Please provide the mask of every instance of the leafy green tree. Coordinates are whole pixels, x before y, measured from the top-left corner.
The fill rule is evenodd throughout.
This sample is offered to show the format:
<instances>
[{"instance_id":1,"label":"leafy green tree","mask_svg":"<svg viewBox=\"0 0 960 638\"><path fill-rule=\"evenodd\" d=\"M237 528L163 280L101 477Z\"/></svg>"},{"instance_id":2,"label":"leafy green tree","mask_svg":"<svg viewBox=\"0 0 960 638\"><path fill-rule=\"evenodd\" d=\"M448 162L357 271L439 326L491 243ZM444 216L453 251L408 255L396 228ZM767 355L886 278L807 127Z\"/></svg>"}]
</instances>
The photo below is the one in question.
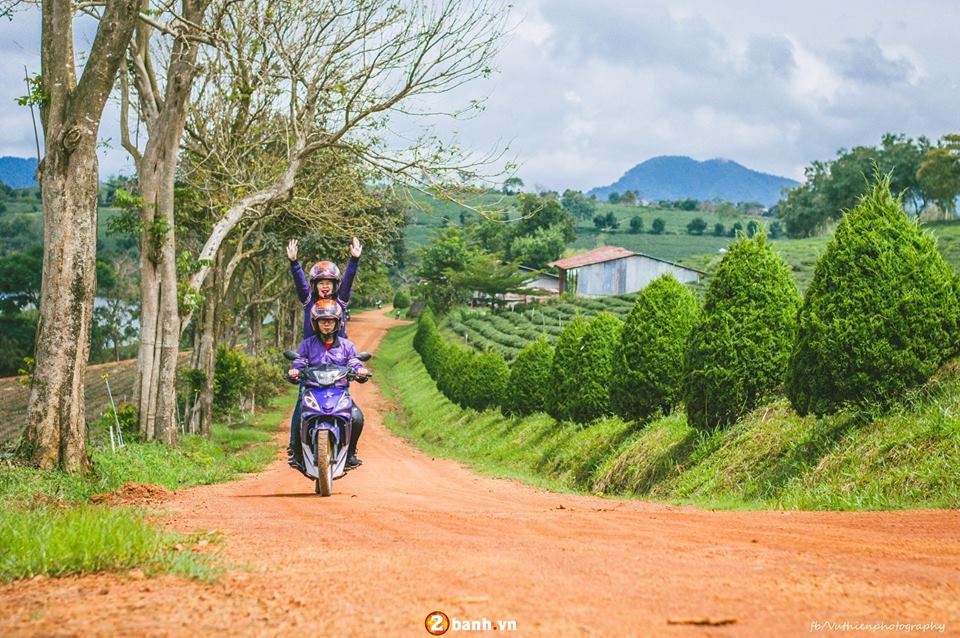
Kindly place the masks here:
<instances>
[{"instance_id":1,"label":"leafy green tree","mask_svg":"<svg viewBox=\"0 0 960 638\"><path fill-rule=\"evenodd\" d=\"M580 315L575 315L565 326L556 343L551 368L551 376L546 403L546 409L549 415L559 421L572 419L574 403L579 400L578 393L581 382L579 370L584 358L581 348L581 340L587 328L587 321Z\"/></svg>"},{"instance_id":2,"label":"leafy green tree","mask_svg":"<svg viewBox=\"0 0 960 638\"><path fill-rule=\"evenodd\" d=\"M531 235L519 236L512 240L508 253L509 258L531 268L538 269L546 268L548 263L559 258L566 245L562 228L558 225L545 228L538 228Z\"/></svg>"},{"instance_id":3,"label":"leafy green tree","mask_svg":"<svg viewBox=\"0 0 960 638\"><path fill-rule=\"evenodd\" d=\"M409 294L406 290L400 289L394 295L392 304L395 309L405 309L410 307L411 301Z\"/></svg>"},{"instance_id":4,"label":"leafy green tree","mask_svg":"<svg viewBox=\"0 0 960 638\"><path fill-rule=\"evenodd\" d=\"M657 235L665 233L666 224L665 219L658 217L653 220L650 232Z\"/></svg>"},{"instance_id":5,"label":"leafy green tree","mask_svg":"<svg viewBox=\"0 0 960 638\"><path fill-rule=\"evenodd\" d=\"M425 281L424 290L426 298L441 312L458 303L466 301L470 297L464 291L455 287L451 281L451 274L463 271L476 255L475 251L470 247L464 234L459 228L444 228L437 231L435 241L420 250L420 264L416 273Z\"/></svg>"},{"instance_id":6,"label":"leafy green tree","mask_svg":"<svg viewBox=\"0 0 960 638\"><path fill-rule=\"evenodd\" d=\"M615 205L621 202L621 195L617 192L611 192L608 196L608 202Z\"/></svg>"},{"instance_id":7,"label":"leafy green tree","mask_svg":"<svg viewBox=\"0 0 960 638\"><path fill-rule=\"evenodd\" d=\"M756 235L759 230L759 223L755 220L750 220L747 224L746 229L746 233L747 237L752 237Z\"/></svg>"},{"instance_id":8,"label":"leafy green tree","mask_svg":"<svg viewBox=\"0 0 960 638\"><path fill-rule=\"evenodd\" d=\"M686 227L688 234L693 235L702 235L707 227L707 222L701 218L698 217L693 219L688 223Z\"/></svg>"},{"instance_id":9,"label":"leafy green tree","mask_svg":"<svg viewBox=\"0 0 960 638\"><path fill-rule=\"evenodd\" d=\"M692 332L685 355L683 399L690 425L701 430L708 430L729 425L755 407L780 386L796 330L796 316L801 297L787 267L761 233L753 238L741 238L730 246L710 282L706 292L702 317L699 326Z\"/></svg>"},{"instance_id":10,"label":"leafy green tree","mask_svg":"<svg viewBox=\"0 0 960 638\"><path fill-rule=\"evenodd\" d=\"M532 234L539 229L558 227L561 231L565 243L570 243L576 239L574 223L574 217L562 208L560 202L555 199L540 198L526 194L518 195L521 218L515 230L515 238Z\"/></svg>"},{"instance_id":11,"label":"leafy green tree","mask_svg":"<svg viewBox=\"0 0 960 638\"><path fill-rule=\"evenodd\" d=\"M576 218L581 220L590 219L595 213L597 208L595 200L585 195L581 192L568 189L564 191L561 200L561 207Z\"/></svg>"},{"instance_id":12,"label":"leafy green tree","mask_svg":"<svg viewBox=\"0 0 960 638\"><path fill-rule=\"evenodd\" d=\"M679 401L682 389L684 357L690 335L699 320L699 303L692 291L668 273L654 280L639 293L623 327L610 386L611 406L617 414L628 420L643 420L659 411L667 415Z\"/></svg>"},{"instance_id":13,"label":"leafy green tree","mask_svg":"<svg viewBox=\"0 0 960 638\"><path fill-rule=\"evenodd\" d=\"M574 369L577 382L576 396L569 404L570 418L577 423L587 423L600 417L611 413L610 400L610 382L614 369L615 351L619 345L623 322L610 312L600 312L589 321L580 342L581 360L578 369Z\"/></svg>"},{"instance_id":14,"label":"leafy green tree","mask_svg":"<svg viewBox=\"0 0 960 638\"><path fill-rule=\"evenodd\" d=\"M629 227L629 232L633 234L638 234L643 232L644 226L644 221L642 217L638 216L634 216L630 218Z\"/></svg>"},{"instance_id":15,"label":"leafy green tree","mask_svg":"<svg viewBox=\"0 0 960 638\"><path fill-rule=\"evenodd\" d=\"M723 224L719 222L714 224L713 234L716 236L723 236L726 232Z\"/></svg>"},{"instance_id":16,"label":"leafy green tree","mask_svg":"<svg viewBox=\"0 0 960 638\"><path fill-rule=\"evenodd\" d=\"M448 271L448 277L451 285L458 290L465 296L474 293L479 293L483 299L495 302L497 298L509 293L521 293L526 290L522 285L531 278L522 273L517 262L502 264L498 258L493 255L484 253L475 255L460 271Z\"/></svg>"},{"instance_id":17,"label":"leafy green tree","mask_svg":"<svg viewBox=\"0 0 960 638\"><path fill-rule=\"evenodd\" d=\"M943 361L957 351L960 334L960 307L956 275L939 254L933 238L905 215L901 202L890 194L890 176L882 176L876 182L853 211L844 218L817 264L799 315L797 339L787 367L786 394L799 414L825 414L837 411L846 403L864 405L885 404L927 381Z\"/></svg>"},{"instance_id":18,"label":"leafy green tree","mask_svg":"<svg viewBox=\"0 0 960 638\"><path fill-rule=\"evenodd\" d=\"M40 302L40 298L43 252L43 247L35 246L25 252L16 252L0 257L0 311L11 313L19 312L30 306L38 309Z\"/></svg>"},{"instance_id":19,"label":"leafy green tree","mask_svg":"<svg viewBox=\"0 0 960 638\"><path fill-rule=\"evenodd\" d=\"M936 204L943 212L946 219L954 216L956 212L956 199L960 193L960 135L946 135L938 146L928 149L920 163L917 174L920 189L926 199Z\"/></svg>"},{"instance_id":20,"label":"leafy green tree","mask_svg":"<svg viewBox=\"0 0 960 638\"><path fill-rule=\"evenodd\" d=\"M508 402L506 408L508 412L520 415L527 415L544 411L550 385L553 348L542 336L525 346L510 365L510 374L507 389Z\"/></svg>"},{"instance_id":21,"label":"leafy green tree","mask_svg":"<svg viewBox=\"0 0 960 638\"><path fill-rule=\"evenodd\" d=\"M635 191L631 190L626 190L620 199L620 203L631 206L635 206L639 204L639 195Z\"/></svg>"},{"instance_id":22,"label":"leafy green tree","mask_svg":"<svg viewBox=\"0 0 960 638\"><path fill-rule=\"evenodd\" d=\"M514 195L520 193L524 185L524 183L522 179L513 175L505 180L502 187L502 193L509 195Z\"/></svg>"}]
</instances>

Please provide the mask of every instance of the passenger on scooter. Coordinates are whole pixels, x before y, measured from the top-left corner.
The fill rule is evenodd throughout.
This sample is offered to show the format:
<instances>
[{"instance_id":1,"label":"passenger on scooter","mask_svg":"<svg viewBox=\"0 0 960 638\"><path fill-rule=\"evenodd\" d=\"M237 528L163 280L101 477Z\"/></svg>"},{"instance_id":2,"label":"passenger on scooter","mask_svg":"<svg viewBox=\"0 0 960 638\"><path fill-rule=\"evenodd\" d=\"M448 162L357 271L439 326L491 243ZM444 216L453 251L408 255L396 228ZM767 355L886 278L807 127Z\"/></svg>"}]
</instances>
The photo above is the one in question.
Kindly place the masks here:
<instances>
[{"instance_id":1,"label":"passenger on scooter","mask_svg":"<svg viewBox=\"0 0 960 638\"><path fill-rule=\"evenodd\" d=\"M310 366L329 364L351 367L356 371L358 380L365 380L371 373L356 356L356 348L352 342L339 334L342 323L342 309L333 299L320 299L311 308L310 318L314 334L304 339L297 351L299 358L293 363L288 371L288 376L295 381L299 379L300 369ZM302 451L298 437L290 443L300 467L294 466L303 471ZM344 379L336 383L340 387L347 387L350 383ZM355 449L348 448L348 458L355 453ZM347 470L357 466L347 463ZM350 437L352 447L354 437Z\"/></svg>"},{"instance_id":2,"label":"passenger on scooter","mask_svg":"<svg viewBox=\"0 0 960 638\"><path fill-rule=\"evenodd\" d=\"M351 297L353 282L357 272L362 246L358 238L354 237L349 248L351 255L342 278L339 268L333 262L327 261L318 262L310 269L308 286L307 278L298 260L298 241L294 238L287 244L286 253L290 264L290 268L298 298L304 308L304 324L303 337L307 338L315 334L310 316L311 310L316 301L322 299L334 299L341 309L339 336L346 337L346 315ZM288 464L298 470L302 466L299 445L295 445L300 415L300 398L299 396L291 419L288 452ZM352 469L362 464L356 453L358 441L362 433L364 418L359 408L355 405L353 409L353 427L347 462L347 466Z\"/></svg>"}]
</instances>

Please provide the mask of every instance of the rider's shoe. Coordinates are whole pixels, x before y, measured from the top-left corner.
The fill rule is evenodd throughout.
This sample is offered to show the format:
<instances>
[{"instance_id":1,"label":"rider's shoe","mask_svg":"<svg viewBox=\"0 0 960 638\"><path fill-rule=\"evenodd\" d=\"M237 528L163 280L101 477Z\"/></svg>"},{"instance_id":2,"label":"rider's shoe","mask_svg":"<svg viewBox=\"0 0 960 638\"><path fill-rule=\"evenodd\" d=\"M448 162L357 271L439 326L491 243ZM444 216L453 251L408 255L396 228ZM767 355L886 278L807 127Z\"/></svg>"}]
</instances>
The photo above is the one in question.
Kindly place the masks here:
<instances>
[{"instance_id":1,"label":"rider's shoe","mask_svg":"<svg viewBox=\"0 0 960 638\"><path fill-rule=\"evenodd\" d=\"M357 467L363 464L363 461L358 458L355 454L348 456L346 463L346 469L352 469Z\"/></svg>"}]
</instances>

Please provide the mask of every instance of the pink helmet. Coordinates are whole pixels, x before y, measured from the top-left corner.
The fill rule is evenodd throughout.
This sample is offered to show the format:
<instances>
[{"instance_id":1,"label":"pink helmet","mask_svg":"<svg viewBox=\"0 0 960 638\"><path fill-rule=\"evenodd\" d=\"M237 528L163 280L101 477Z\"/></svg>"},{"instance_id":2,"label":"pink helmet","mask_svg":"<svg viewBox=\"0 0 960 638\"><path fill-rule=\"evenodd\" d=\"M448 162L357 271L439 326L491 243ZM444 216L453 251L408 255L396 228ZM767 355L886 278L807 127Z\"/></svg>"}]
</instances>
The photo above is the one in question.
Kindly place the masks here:
<instances>
[{"instance_id":1,"label":"pink helmet","mask_svg":"<svg viewBox=\"0 0 960 638\"><path fill-rule=\"evenodd\" d=\"M327 261L320 261L313 265L309 272L309 277L311 289L315 292L315 286L317 281L322 280L332 280L334 283L332 292L333 296L337 294L341 277L340 269L333 262Z\"/></svg>"},{"instance_id":2,"label":"pink helmet","mask_svg":"<svg viewBox=\"0 0 960 638\"><path fill-rule=\"evenodd\" d=\"M318 321L321 319L335 319L336 323L332 335L338 332L342 323L342 310L339 304L333 299L320 299L312 306L310 316L311 324L316 334L324 334L319 330Z\"/></svg>"}]
</instances>

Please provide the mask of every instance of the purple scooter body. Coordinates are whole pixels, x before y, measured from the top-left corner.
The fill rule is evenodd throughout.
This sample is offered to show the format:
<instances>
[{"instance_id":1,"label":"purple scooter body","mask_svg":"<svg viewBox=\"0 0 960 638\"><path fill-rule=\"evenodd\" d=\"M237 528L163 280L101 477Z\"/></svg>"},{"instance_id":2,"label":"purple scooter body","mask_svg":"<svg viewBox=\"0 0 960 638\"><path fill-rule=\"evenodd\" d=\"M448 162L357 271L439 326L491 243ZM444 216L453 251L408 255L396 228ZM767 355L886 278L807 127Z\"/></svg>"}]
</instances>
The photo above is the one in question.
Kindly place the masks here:
<instances>
[{"instance_id":1,"label":"purple scooter body","mask_svg":"<svg viewBox=\"0 0 960 638\"><path fill-rule=\"evenodd\" d=\"M355 374L352 368L330 364L304 368L301 372L302 383L304 387L301 408L300 441L302 447L305 473L310 477L322 482L322 473L329 468L330 480L341 477L345 472L347 451L352 431L352 400L348 387L338 387L334 384L341 379L354 379ZM327 456L326 461L322 458L325 451ZM323 438L327 439L327 444L323 445Z\"/></svg>"},{"instance_id":2,"label":"purple scooter body","mask_svg":"<svg viewBox=\"0 0 960 638\"><path fill-rule=\"evenodd\" d=\"M299 382L302 387L300 431L299 441L301 445L305 476L315 480L316 492L324 497L332 494L332 481L345 475L348 449L352 434L353 414L353 402L347 386L336 386L342 380L364 382L368 377L358 377L353 368L334 364L322 364L301 369ZM299 358L294 351L285 351L284 356L294 362ZM363 362L372 356L364 351L356 355Z\"/></svg>"}]
</instances>

